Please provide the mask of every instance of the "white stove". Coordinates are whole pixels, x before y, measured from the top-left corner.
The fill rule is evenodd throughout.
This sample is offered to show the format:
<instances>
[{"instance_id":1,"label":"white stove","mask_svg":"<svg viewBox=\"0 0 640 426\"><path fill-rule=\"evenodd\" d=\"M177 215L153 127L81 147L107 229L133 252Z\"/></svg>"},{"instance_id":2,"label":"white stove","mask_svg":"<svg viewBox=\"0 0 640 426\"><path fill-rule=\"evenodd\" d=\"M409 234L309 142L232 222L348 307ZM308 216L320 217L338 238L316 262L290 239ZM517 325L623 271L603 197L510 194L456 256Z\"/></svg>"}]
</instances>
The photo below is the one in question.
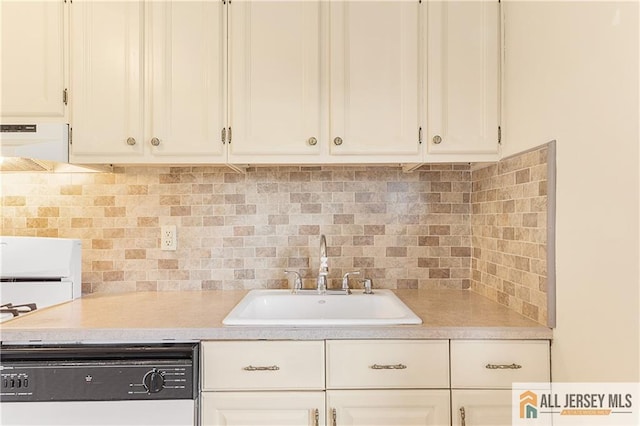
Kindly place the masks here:
<instances>
[{"instance_id":1,"label":"white stove","mask_svg":"<svg viewBox=\"0 0 640 426\"><path fill-rule=\"evenodd\" d=\"M81 241L76 239L33 237L14 237L0 236L0 322L12 319L24 314L40 309L72 300L81 296Z\"/></svg>"}]
</instances>

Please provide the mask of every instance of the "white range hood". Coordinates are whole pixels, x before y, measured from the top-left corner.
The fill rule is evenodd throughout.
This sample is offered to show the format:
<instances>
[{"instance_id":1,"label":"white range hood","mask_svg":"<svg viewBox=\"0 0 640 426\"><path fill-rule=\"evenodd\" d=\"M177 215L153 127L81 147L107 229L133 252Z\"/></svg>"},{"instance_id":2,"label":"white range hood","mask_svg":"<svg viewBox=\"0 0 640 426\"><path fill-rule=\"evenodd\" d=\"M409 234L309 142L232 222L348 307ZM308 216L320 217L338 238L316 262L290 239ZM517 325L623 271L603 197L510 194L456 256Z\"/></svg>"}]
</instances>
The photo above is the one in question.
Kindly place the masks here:
<instances>
[{"instance_id":1,"label":"white range hood","mask_svg":"<svg viewBox=\"0 0 640 426\"><path fill-rule=\"evenodd\" d=\"M0 124L0 172L48 171L61 172L83 172L112 171L110 166L87 167L69 164L69 125L64 123L33 123L29 124Z\"/></svg>"}]
</instances>

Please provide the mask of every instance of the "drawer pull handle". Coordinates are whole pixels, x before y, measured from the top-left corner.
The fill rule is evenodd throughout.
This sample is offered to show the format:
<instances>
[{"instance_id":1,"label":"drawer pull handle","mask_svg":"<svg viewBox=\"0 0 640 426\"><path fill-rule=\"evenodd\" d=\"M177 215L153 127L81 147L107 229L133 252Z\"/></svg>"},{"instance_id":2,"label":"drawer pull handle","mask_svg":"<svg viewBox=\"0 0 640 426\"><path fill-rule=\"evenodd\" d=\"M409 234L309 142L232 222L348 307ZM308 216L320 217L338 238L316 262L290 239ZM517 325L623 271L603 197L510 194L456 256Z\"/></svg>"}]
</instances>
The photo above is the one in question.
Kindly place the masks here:
<instances>
[{"instance_id":1,"label":"drawer pull handle","mask_svg":"<svg viewBox=\"0 0 640 426\"><path fill-rule=\"evenodd\" d=\"M484 367L487 369L521 369L522 367L521 365L513 363L514 364L488 364Z\"/></svg>"},{"instance_id":2,"label":"drawer pull handle","mask_svg":"<svg viewBox=\"0 0 640 426\"><path fill-rule=\"evenodd\" d=\"M461 426L466 426L466 415L464 407L461 407L459 410L460 414L461 424Z\"/></svg>"},{"instance_id":3,"label":"drawer pull handle","mask_svg":"<svg viewBox=\"0 0 640 426\"><path fill-rule=\"evenodd\" d=\"M368 367L375 370L390 369L396 370L397 369L405 369L408 367L407 366L403 364L387 365L383 365L375 364Z\"/></svg>"},{"instance_id":4,"label":"drawer pull handle","mask_svg":"<svg viewBox=\"0 0 640 426\"><path fill-rule=\"evenodd\" d=\"M254 366L250 365L248 366L243 368L243 370L248 371L276 371L280 369L279 367L275 365L271 366Z\"/></svg>"},{"instance_id":5,"label":"drawer pull handle","mask_svg":"<svg viewBox=\"0 0 640 426\"><path fill-rule=\"evenodd\" d=\"M313 425L315 426L319 426L319 411L318 409L314 409L313 412Z\"/></svg>"}]
</instances>

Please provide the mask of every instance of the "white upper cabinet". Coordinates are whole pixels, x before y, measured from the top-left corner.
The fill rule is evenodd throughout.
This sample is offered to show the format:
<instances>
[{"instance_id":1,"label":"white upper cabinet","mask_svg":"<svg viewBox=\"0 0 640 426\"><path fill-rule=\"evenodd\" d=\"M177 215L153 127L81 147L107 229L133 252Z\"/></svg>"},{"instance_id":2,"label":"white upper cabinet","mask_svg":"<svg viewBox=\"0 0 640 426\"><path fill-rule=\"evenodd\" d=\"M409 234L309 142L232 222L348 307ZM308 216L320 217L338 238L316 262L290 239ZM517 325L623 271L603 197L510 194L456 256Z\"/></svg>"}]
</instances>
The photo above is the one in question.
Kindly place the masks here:
<instances>
[{"instance_id":1,"label":"white upper cabinet","mask_svg":"<svg viewBox=\"0 0 640 426\"><path fill-rule=\"evenodd\" d=\"M140 160L143 153L144 136L143 129L143 57L143 30L144 8L142 2L114 2L86 0L75 0L71 9L71 82L72 106L71 121L73 137L70 153L71 161L79 158L83 162L112 162Z\"/></svg>"},{"instance_id":2,"label":"white upper cabinet","mask_svg":"<svg viewBox=\"0 0 640 426\"><path fill-rule=\"evenodd\" d=\"M230 163L239 162L266 163L317 162L325 132L321 101L321 51L320 32L321 2L240 1L229 3L229 124L231 135L228 158Z\"/></svg>"},{"instance_id":3,"label":"white upper cabinet","mask_svg":"<svg viewBox=\"0 0 640 426\"><path fill-rule=\"evenodd\" d=\"M427 18L425 29L427 55L425 67L427 86L427 130L424 135L427 150L425 158L426 162L459 161L494 161L498 159L500 56L500 16L498 0L488 1L427 1L425 11Z\"/></svg>"},{"instance_id":4,"label":"white upper cabinet","mask_svg":"<svg viewBox=\"0 0 640 426\"><path fill-rule=\"evenodd\" d=\"M65 40L70 39L70 121L72 129L71 161L76 163L273 164L406 163L493 161L499 159L500 13L498 1L232 1L127 1L77 0L71 2L2 2L2 118L29 117L67 118L62 96L65 88ZM70 35L66 39L65 14L70 13ZM21 59L25 66L11 65ZM23 43L6 43L19 38Z\"/></svg>"},{"instance_id":5,"label":"white upper cabinet","mask_svg":"<svg viewBox=\"0 0 640 426\"><path fill-rule=\"evenodd\" d=\"M227 154L220 136L226 119L225 90L225 66L226 42L225 35L226 15L221 1L153 1L148 3L147 51L148 55L148 119L146 133L151 142L151 154L160 162L224 162Z\"/></svg>"},{"instance_id":6,"label":"white upper cabinet","mask_svg":"<svg viewBox=\"0 0 640 426\"><path fill-rule=\"evenodd\" d=\"M0 6L0 30L1 50L0 85L0 113L2 123L66 122L67 118L67 109L65 99L65 90L67 86L67 35L68 4L62 1L1 1Z\"/></svg>"},{"instance_id":7,"label":"white upper cabinet","mask_svg":"<svg viewBox=\"0 0 640 426\"><path fill-rule=\"evenodd\" d=\"M417 0L410 2L403 1L367 2L329 2L330 36L330 150L332 162L413 162L422 160L422 151L419 142L419 107L422 97L419 82L419 51L420 5Z\"/></svg>"},{"instance_id":8,"label":"white upper cabinet","mask_svg":"<svg viewBox=\"0 0 640 426\"><path fill-rule=\"evenodd\" d=\"M232 134L228 162L271 163L304 163L419 162L422 158L422 150L418 140L421 94L419 83L419 35L420 17L418 1L412 2L270 2L255 1L251 2L232 2L229 7L229 124Z\"/></svg>"},{"instance_id":9,"label":"white upper cabinet","mask_svg":"<svg viewBox=\"0 0 640 426\"><path fill-rule=\"evenodd\" d=\"M71 161L89 163L103 162L118 163L220 163L226 161L226 149L221 138L225 120L224 56L226 52L224 35L226 18L222 2L188 2L172 1L126 2L75 0L71 7L72 79L73 106L72 111L73 136Z\"/></svg>"}]
</instances>

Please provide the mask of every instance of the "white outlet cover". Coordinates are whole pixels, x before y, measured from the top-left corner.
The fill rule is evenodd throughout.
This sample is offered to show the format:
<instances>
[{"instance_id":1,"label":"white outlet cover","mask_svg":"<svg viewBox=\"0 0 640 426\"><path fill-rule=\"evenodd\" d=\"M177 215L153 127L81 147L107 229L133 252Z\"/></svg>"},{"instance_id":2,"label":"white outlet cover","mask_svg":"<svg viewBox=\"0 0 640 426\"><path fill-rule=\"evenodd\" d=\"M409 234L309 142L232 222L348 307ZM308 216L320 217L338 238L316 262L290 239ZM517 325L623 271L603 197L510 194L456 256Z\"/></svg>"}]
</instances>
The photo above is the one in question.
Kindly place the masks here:
<instances>
[{"instance_id":1,"label":"white outlet cover","mask_svg":"<svg viewBox=\"0 0 640 426\"><path fill-rule=\"evenodd\" d=\"M175 251L177 248L177 231L175 225L166 225L161 227L161 233L160 238L161 249L165 251Z\"/></svg>"}]
</instances>

